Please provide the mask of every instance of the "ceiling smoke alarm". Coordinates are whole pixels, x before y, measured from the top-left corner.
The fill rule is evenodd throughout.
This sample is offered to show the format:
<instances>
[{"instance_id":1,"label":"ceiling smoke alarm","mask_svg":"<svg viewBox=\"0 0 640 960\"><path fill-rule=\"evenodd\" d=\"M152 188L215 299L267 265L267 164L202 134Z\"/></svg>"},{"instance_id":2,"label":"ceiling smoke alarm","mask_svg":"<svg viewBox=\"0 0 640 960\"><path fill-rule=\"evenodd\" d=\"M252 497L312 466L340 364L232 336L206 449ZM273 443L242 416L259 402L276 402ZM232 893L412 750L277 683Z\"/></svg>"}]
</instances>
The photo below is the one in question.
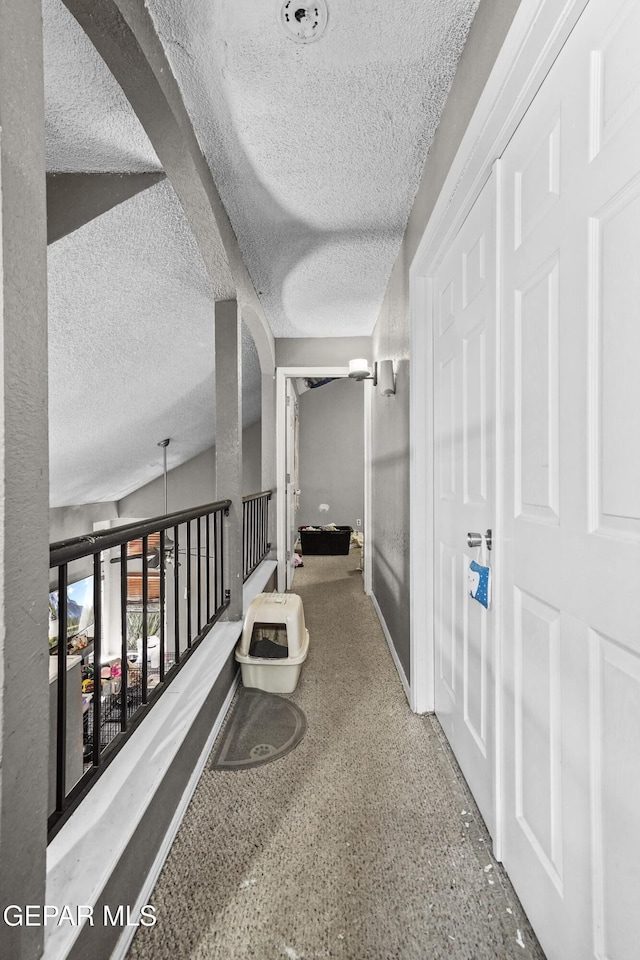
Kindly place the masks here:
<instances>
[{"instance_id":1,"label":"ceiling smoke alarm","mask_svg":"<svg viewBox=\"0 0 640 960\"><path fill-rule=\"evenodd\" d=\"M280 14L280 22L287 36L294 41L300 43L309 43L318 40L323 34L327 25L328 13L325 0L317 0L311 3L298 0L285 0L281 7Z\"/></svg>"}]
</instances>

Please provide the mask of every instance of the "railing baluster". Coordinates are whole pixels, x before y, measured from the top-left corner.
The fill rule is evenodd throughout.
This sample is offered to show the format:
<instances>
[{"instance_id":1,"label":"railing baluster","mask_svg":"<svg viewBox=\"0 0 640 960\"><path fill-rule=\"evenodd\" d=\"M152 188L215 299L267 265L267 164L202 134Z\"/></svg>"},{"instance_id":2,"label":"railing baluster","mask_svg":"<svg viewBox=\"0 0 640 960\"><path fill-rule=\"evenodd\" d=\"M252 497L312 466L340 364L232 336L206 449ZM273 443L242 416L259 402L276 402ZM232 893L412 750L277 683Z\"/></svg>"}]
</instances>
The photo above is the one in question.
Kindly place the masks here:
<instances>
[{"instance_id":1,"label":"railing baluster","mask_svg":"<svg viewBox=\"0 0 640 960\"><path fill-rule=\"evenodd\" d=\"M143 609L142 630L142 704L148 703L148 593L148 536L142 537L142 605Z\"/></svg>"},{"instance_id":2,"label":"railing baluster","mask_svg":"<svg viewBox=\"0 0 640 960\"><path fill-rule=\"evenodd\" d=\"M248 516L248 503L244 502L243 505L243 577L246 578L249 567L249 562L248 558L249 550L249 535L247 518Z\"/></svg>"},{"instance_id":3,"label":"railing baluster","mask_svg":"<svg viewBox=\"0 0 640 960\"><path fill-rule=\"evenodd\" d=\"M186 523L186 552L187 556L186 579L187 620L187 647L190 648L192 639L192 619L191 596L191 565L192 561L191 552L191 520Z\"/></svg>"},{"instance_id":4,"label":"railing baluster","mask_svg":"<svg viewBox=\"0 0 640 960\"><path fill-rule=\"evenodd\" d=\"M66 662L67 654L67 599L68 571L67 564L62 564L59 569L58 582L58 608L57 691L56 765L56 811L63 812L66 794L66 764L67 678Z\"/></svg>"},{"instance_id":5,"label":"railing baluster","mask_svg":"<svg viewBox=\"0 0 640 960\"><path fill-rule=\"evenodd\" d=\"M228 500L204 507L52 544L50 550L50 563L58 572L58 670L55 809L49 818L50 836L54 835L103 769L115 755L156 699L211 628L228 604L225 564L226 527L222 514L231 506ZM91 738L91 763L76 784L67 785L67 704L69 693L67 666L68 563L91 557L93 568L94 637L93 641L94 683L92 711L84 728L84 744ZM119 565L121 683L119 697L120 704L119 733L107 735L111 722L117 718L117 695L102 698L101 668L103 656L110 648L105 632L104 605L116 598L103 591L103 556L112 549L117 554L109 559ZM129 705L129 699L134 692L128 646L133 627L130 623L130 600L140 602L139 575L130 573L130 562L134 554L140 553L142 561L141 697ZM265 503L262 493L243 504L245 568L255 567L262 557L261 541ZM169 595L166 571L170 528L173 532L173 579L175 669L166 669L172 653L169 628L166 620ZM149 668L149 617L159 608L159 670ZM153 591L156 564L150 561L150 538L158 536L158 588ZM186 648L181 652L181 591L186 594ZM186 524L186 566L180 570L180 528ZM197 582L197 633L194 637L196 598L192 566L195 555ZM104 580L104 591L108 590L113 578ZM198 524L194 537L192 524L195 520ZM157 689L152 678L158 675ZM119 592L115 580L113 593ZM206 588L206 603L201 595Z\"/></svg>"},{"instance_id":6,"label":"railing baluster","mask_svg":"<svg viewBox=\"0 0 640 960\"><path fill-rule=\"evenodd\" d=\"M165 613L166 601L165 597L166 583L165 530L160 531L159 552L159 603L160 611L159 615L160 619L159 624L159 641L160 645L159 654L159 680L161 684L164 680L165 670Z\"/></svg>"},{"instance_id":7,"label":"railing baluster","mask_svg":"<svg viewBox=\"0 0 640 960\"><path fill-rule=\"evenodd\" d=\"M174 624L174 652L176 666L180 661L180 615L179 582L179 525L174 526Z\"/></svg>"},{"instance_id":8,"label":"railing baluster","mask_svg":"<svg viewBox=\"0 0 640 960\"><path fill-rule=\"evenodd\" d=\"M121 586L121 691L120 695L121 731L126 732L128 724L128 683L129 679L128 646L128 601L127 558L127 543L122 543L120 550ZM94 697L96 687L94 677ZM98 696L100 692L98 687Z\"/></svg>"},{"instance_id":9,"label":"railing baluster","mask_svg":"<svg viewBox=\"0 0 640 960\"><path fill-rule=\"evenodd\" d=\"M262 536L261 515L262 503L262 499L257 500L255 505L256 511L256 523L255 546L255 557L260 556Z\"/></svg>"},{"instance_id":10,"label":"railing baluster","mask_svg":"<svg viewBox=\"0 0 640 960\"><path fill-rule=\"evenodd\" d=\"M268 507L271 496L271 491L243 498L243 576L245 581L267 555L270 545L268 539Z\"/></svg>"},{"instance_id":11,"label":"railing baluster","mask_svg":"<svg viewBox=\"0 0 640 960\"><path fill-rule=\"evenodd\" d=\"M252 545L251 568L254 569L257 562L257 542L256 544L257 536L257 507L260 501L255 499L252 503Z\"/></svg>"},{"instance_id":12,"label":"railing baluster","mask_svg":"<svg viewBox=\"0 0 640 960\"><path fill-rule=\"evenodd\" d=\"M226 525L223 521L221 524L220 541L220 553L219 557L221 589L221 607L226 605L228 596L227 591L225 573L225 533Z\"/></svg>"},{"instance_id":13,"label":"railing baluster","mask_svg":"<svg viewBox=\"0 0 640 960\"><path fill-rule=\"evenodd\" d=\"M100 763L101 743L101 710L102 706L101 695L102 632L102 587L101 554L97 552L94 556L93 574L94 634L93 660L94 664L94 691L92 699L93 707L93 737L92 760L93 766L97 767ZM98 673L96 692L96 664Z\"/></svg>"},{"instance_id":14,"label":"railing baluster","mask_svg":"<svg viewBox=\"0 0 640 960\"><path fill-rule=\"evenodd\" d=\"M254 500L251 504L251 513L252 517L251 524L252 535L251 536L252 540L251 547L251 569L253 570L256 564L257 550L257 545L256 541L257 535L257 524L256 520L257 516L257 507L259 503L259 500Z\"/></svg>"},{"instance_id":15,"label":"railing baluster","mask_svg":"<svg viewBox=\"0 0 640 960\"><path fill-rule=\"evenodd\" d=\"M260 499L253 501L252 508L252 515L253 513L252 524L253 529L252 538L252 570L256 565L259 546L259 536L258 513L260 503Z\"/></svg>"},{"instance_id":16,"label":"railing baluster","mask_svg":"<svg viewBox=\"0 0 640 960\"><path fill-rule=\"evenodd\" d=\"M205 532L205 548L207 557L206 572L206 607L207 623L211 618L211 549L210 536L211 528L211 514L208 514L205 519L206 523Z\"/></svg>"},{"instance_id":17,"label":"railing baluster","mask_svg":"<svg viewBox=\"0 0 640 960\"><path fill-rule=\"evenodd\" d=\"M220 606L219 599L219 555L220 557L218 546L218 521L219 515L217 511L214 515L214 554L215 558L214 571L214 605L216 614Z\"/></svg>"},{"instance_id":18,"label":"railing baluster","mask_svg":"<svg viewBox=\"0 0 640 960\"><path fill-rule=\"evenodd\" d=\"M202 627L202 554L201 529L201 518L197 518L196 544L197 548L197 563L196 567L197 573L197 634L200 634Z\"/></svg>"}]
</instances>

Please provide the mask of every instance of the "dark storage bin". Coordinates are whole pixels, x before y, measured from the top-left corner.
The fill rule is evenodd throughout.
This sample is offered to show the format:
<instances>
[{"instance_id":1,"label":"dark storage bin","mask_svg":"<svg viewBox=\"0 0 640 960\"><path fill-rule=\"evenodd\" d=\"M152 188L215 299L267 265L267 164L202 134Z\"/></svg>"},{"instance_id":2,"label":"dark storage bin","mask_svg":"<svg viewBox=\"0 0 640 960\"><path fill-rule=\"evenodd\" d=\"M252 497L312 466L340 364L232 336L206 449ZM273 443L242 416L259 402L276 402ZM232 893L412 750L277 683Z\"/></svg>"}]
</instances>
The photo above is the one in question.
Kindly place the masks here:
<instances>
[{"instance_id":1,"label":"dark storage bin","mask_svg":"<svg viewBox=\"0 0 640 960\"><path fill-rule=\"evenodd\" d=\"M348 526L338 526L336 530L311 530L299 527L303 555L347 555L349 551L352 528Z\"/></svg>"}]
</instances>

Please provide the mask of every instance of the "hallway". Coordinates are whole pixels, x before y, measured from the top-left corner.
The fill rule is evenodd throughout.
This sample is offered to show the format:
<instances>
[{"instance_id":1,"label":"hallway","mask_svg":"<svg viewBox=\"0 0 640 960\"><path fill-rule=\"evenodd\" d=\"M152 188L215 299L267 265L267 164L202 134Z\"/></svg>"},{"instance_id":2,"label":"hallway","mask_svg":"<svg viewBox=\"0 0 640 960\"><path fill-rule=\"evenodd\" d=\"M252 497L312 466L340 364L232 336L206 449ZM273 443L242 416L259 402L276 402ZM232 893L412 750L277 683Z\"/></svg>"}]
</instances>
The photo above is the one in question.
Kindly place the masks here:
<instances>
[{"instance_id":1,"label":"hallway","mask_svg":"<svg viewBox=\"0 0 640 960\"><path fill-rule=\"evenodd\" d=\"M363 592L356 554L345 557L309 557L295 575L294 590L302 596L311 640L309 656L293 699L307 715L307 735L293 752L273 763L239 772L205 770L151 898L158 920L154 928L139 928L128 955L133 960L222 960L337 957L347 960L512 960L544 960L507 878L491 856L489 839L435 720L410 713L373 606Z\"/></svg>"}]
</instances>

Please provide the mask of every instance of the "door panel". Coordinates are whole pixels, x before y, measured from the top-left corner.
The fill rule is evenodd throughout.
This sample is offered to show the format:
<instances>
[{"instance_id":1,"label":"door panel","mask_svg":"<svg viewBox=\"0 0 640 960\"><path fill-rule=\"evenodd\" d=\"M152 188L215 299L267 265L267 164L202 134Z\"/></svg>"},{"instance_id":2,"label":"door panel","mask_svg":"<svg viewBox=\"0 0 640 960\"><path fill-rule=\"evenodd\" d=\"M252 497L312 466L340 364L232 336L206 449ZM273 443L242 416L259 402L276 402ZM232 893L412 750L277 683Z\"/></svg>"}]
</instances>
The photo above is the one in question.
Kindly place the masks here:
<instances>
[{"instance_id":1,"label":"door panel","mask_svg":"<svg viewBox=\"0 0 640 960\"><path fill-rule=\"evenodd\" d=\"M640 714L637 709L640 693L640 658L637 653L596 631L591 631L593 686L593 740L594 790L593 795L595 928L601 954L615 958L629 958L637 956L637 931L631 919L637 916L638 891L637 842L629 837L629 824L634 812L637 783L637 765L629 762L631 754L636 753L640 735Z\"/></svg>"},{"instance_id":2,"label":"door panel","mask_svg":"<svg viewBox=\"0 0 640 960\"><path fill-rule=\"evenodd\" d=\"M515 516L554 524L559 523L559 457L558 362L558 312L559 266L558 258L555 253L514 291L515 356L514 361L514 404L516 416L515 445Z\"/></svg>"},{"instance_id":3,"label":"door panel","mask_svg":"<svg viewBox=\"0 0 640 960\"><path fill-rule=\"evenodd\" d=\"M640 16L636 2L591 0L503 155L501 287L505 482L502 647L504 703L504 863L550 960L633 960L638 954L633 920L640 897L640 832L633 827L632 799L640 790L637 738L640 733L640 601L640 493L639 358L640 246Z\"/></svg>"},{"instance_id":4,"label":"door panel","mask_svg":"<svg viewBox=\"0 0 640 960\"><path fill-rule=\"evenodd\" d=\"M560 752L561 740L561 707L559 694L560 658L560 610L515 588L516 608L514 640L514 729L515 815L522 830L541 864L561 894L563 880L561 834L562 825Z\"/></svg>"},{"instance_id":5,"label":"door panel","mask_svg":"<svg viewBox=\"0 0 640 960\"><path fill-rule=\"evenodd\" d=\"M435 392L436 498L435 509L436 558L436 712L492 834L495 830L494 624L493 613L468 597L467 572L471 559L487 559L483 550L467 548L467 531L483 532L493 526L495 489L494 463L495 429L495 176L491 177L436 271L432 283L434 314L434 352L437 381Z\"/></svg>"},{"instance_id":6,"label":"door panel","mask_svg":"<svg viewBox=\"0 0 640 960\"><path fill-rule=\"evenodd\" d=\"M640 322L640 56L640 6L633 0L591 0L499 161L499 198L495 175L488 183L432 275L434 371L436 711L491 832L500 829L504 864L550 960L634 960L638 954L635 918L640 897L640 836L633 807L640 792L640 416ZM467 597L466 568L477 552L466 548L466 532L492 528L497 505L502 519L495 541L500 564L500 659L496 658L496 613L481 608ZM499 311L501 494L496 505L495 382L496 316ZM494 693L496 664L500 663L499 704ZM495 824L497 782L502 821ZM500 778L496 773L496 743L500 745Z\"/></svg>"}]
</instances>

